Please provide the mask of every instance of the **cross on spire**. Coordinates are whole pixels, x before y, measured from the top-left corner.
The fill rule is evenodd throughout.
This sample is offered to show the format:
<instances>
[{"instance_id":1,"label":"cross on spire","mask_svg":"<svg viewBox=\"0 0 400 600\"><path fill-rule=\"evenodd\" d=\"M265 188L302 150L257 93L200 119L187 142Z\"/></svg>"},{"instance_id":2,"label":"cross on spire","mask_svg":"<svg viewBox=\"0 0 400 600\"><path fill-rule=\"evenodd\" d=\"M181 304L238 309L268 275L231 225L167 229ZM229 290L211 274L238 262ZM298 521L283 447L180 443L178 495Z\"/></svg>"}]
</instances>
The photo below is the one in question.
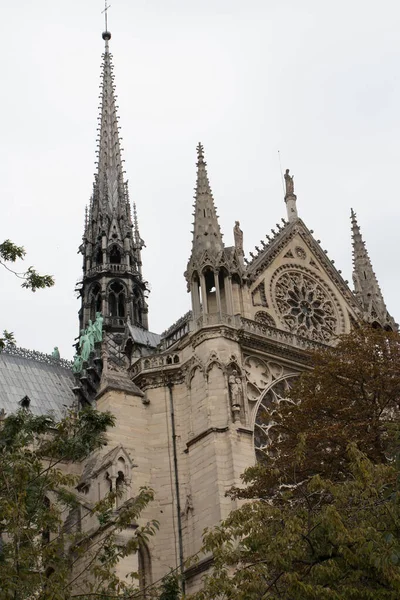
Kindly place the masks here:
<instances>
[{"instance_id":1,"label":"cross on spire","mask_svg":"<svg viewBox=\"0 0 400 600\"><path fill-rule=\"evenodd\" d=\"M108 29L108 10L111 6L112 5L107 5L107 0L105 0L105 7L103 11L102 10L102 15L104 12L105 20L105 30L107 33Z\"/></svg>"}]
</instances>

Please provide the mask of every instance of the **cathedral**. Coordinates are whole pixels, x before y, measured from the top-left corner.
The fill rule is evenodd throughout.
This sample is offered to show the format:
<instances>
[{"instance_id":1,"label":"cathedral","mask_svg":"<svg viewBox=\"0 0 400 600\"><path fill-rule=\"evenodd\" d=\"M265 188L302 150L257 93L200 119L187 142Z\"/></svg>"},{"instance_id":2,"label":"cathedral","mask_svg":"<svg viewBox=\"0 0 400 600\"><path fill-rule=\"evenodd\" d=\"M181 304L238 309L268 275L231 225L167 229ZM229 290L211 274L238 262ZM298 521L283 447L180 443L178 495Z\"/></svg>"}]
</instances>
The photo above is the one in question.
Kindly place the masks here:
<instances>
[{"instance_id":1,"label":"cathedral","mask_svg":"<svg viewBox=\"0 0 400 600\"><path fill-rule=\"evenodd\" d=\"M116 426L108 434L108 445L80 466L80 480L77 490L83 506L90 506L109 490L123 485L125 499L135 496L142 485L152 487L156 498L146 509L143 519L158 519L161 528L139 555L118 567L124 573L139 567L142 586L158 580L172 569L182 568L187 593L197 590L213 558L206 555L196 564L186 568L185 560L200 550L204 528L215 525L237 506L224 492L240 482L240 474L257 459L257 453L271 442L271 429L260 416L270 403L278 403L296 376L307 367L308 350L335 343L336 336L350 331L352 324L361 319L389 331L398 328L387 309L353 210L351 214L353 249L353 290L349 286L298 214L293 176L286 169L283 219L247 259L243 252L243 233L237 221L234 228L234 246L225 247L208 176L203 145L198 144L192 249L184 275L191 298L191 310L161 334L148 331L147 285L141 258L144 243L140 235L135 204L131 205L122 163L109 32L105 30L97 168L90 205L87 210L81 247L83 273L79 286L81 305L79 316L80 337L74 363L40 353L12 347L0 354L0 409L10 414L24 401L36 415L52 411L60 416L66 406L78 403L81 407L91 404L116 416Z\"/></svg>"}]
</instances>

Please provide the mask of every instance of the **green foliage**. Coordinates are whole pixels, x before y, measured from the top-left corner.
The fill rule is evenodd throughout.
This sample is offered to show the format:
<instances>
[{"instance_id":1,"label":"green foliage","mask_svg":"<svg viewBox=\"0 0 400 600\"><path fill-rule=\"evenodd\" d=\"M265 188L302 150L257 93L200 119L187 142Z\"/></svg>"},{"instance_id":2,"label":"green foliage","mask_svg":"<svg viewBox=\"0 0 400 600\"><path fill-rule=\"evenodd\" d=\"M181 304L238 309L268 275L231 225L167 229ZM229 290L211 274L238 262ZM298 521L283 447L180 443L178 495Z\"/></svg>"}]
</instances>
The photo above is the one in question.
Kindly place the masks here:
<instances>
[{"instance_id":1,"label":"green foliage","mask_svg":"<svg viewBox=\"0 0 400 600\"><path fill-rule=\"evenodd\" d=\"M4 330L2 336L1 338L0 336L0 352L5 348L9 347L14 346L16 342L13 333L6 330Z\"/></svg>"},{"instance_id":2,"label":"green foliage","mask_svg":"<svg viewBox=\"0 0 400 600\"><path fill-rule=\"evenodd\" d=\"M17 246L7 239L0 245L0 258L5 261L11 262L15 262L18 258L23 259L26 254L25 249L21 246Z\"/></svg>"},{"instance_id":3,"label":"green foliage","mask_svg":"<svg viewBox=\"0 0 400 600\"><path fill-rule=\"evenodd\" d=\"M179 600L181 597L180 590L179 579L175 573L171 573L163 578L161 587L160 591L159 600Z\"/></svg>"},{"instance_id":4,"label":"green foliage","mask_svg":"<svg viewBox=\"0 0 400 600\"><path fill-rule=\"evenodd\" d=\"M115 568L118 562L138 550L140 544L148 540L157 530L157 522L150 522L141 527L136 524L142 512L153 497L153 492L147 488L140 489L137 497L129 500L116 509L116 493L110 493L92 505L80 502L75 487L78 481L76 475L68 473L68 462L73 461L75 465L105 445L105 430L115 423L112 415L88 408L78 413L70 412L59 423L50 416L34 416L24 408L0 421L0 600L30 600L35 597L44 600L67 600L77 594L84 599L98 597L105 598L142 597L136 585L137 573L132 573L130 579L121 581L117 576ZM117 534L128 529L132 532L126 541L121 541Z\"/></svg>"},{"instance_id":5,"label":"green foliage","mask_svg":"<svg viewBox=\"0 0 400 600\"><path fill-rule=\"evenodd\" d=\"M24 259L26 252L22 246L17 246L7 239L0 246L0 264L17 277L23 280L22 287L30 290L34 292L38 289L48 288L54 286L54 280L52 276L48 275L40 275L31 265L25 272L19 273L10 268L6 263L15 263L17 259Z\"/></svg>"},{"instance_id":6,"label":"green foliage","mask_svg":"<svg viewBox=\"0 0 400 600\"><path fill-rule=\"evenodd\" d=\"M270 407L265 416L266 424L273 422L271 444L258 464L246 471L242 478L247 487L231 489L227 494L235 499L248 500L218 527L205 533L203 553L214 556L214 571L205 578L203 590L195 596L196 600L216 598L236 600L270 599L297 600L395 600L400 597L400 497L399 444L400 436L398 400L400 396L400 335L361 327L338 340L337 347L313 353L310 359L315 368L300 377L286 400Z\"/></svg>"}]
</instances>

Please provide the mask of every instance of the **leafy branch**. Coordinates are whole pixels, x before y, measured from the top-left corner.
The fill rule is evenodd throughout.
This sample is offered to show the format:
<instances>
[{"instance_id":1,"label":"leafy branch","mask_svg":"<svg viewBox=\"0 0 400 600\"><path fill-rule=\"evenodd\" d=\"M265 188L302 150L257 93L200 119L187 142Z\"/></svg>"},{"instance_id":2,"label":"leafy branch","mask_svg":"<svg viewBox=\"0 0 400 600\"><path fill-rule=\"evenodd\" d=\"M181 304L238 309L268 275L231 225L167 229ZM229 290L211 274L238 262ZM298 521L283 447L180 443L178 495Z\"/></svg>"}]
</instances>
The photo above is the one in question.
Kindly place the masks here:
<instances>
[{"instance_id":1,"label":"leafy branch","mask_svg":"<svg viewBox=\"0 0 400 600\"><path fill-rule=\"evenodd\" d=\"M0 264L8 271L23 281L22 288L29 289L34 292L38 289L48 288L53 286L55 282L53 277L49 275L41 275L31 266L24 272L18 272L8 266L7 263L14 263L19 259L23 260L26 256L26 252L23 246L17 246L7 238L0 246Z\"/></svg>"}]
</instances>

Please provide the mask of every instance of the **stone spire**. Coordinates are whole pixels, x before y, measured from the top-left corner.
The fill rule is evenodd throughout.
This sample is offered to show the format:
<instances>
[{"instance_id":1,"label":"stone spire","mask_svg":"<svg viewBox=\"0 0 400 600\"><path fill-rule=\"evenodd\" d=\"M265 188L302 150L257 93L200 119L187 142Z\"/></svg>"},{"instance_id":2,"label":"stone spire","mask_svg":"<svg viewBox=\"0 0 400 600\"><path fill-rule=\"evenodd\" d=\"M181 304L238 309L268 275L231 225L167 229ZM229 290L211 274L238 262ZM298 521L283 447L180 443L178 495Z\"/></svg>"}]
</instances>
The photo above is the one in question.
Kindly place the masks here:
<instances>
[{"instance_id":1,"label":"stone spire","mask_svg":"<svg viewBox=\"0 0 400 600\"><path fill-rule=\"evenodd\" d=\"M220 255L223 250L224 246L213 197L207 173L203 147L200 142L197 147L197 182L195 190L194 219L193 241L192 248L192 256L197 256L201 255L206 251L215 256Z\"/></svg>"},{"instance_id":2,"label":"stone spire","mask_svg":"<svg viewBox=\"0 0 400 600\"><path fill-rule=\"evenodd\" d=\"M196 326L199 324L198 317L202 317L201 324L224 322L225 317L234 315L234 299L239 294L238 289L243 281L243 234L237 222L235 232L235 246L225 248L206 168L203 146L199 143L197 147L197 181L195 191L193 240L191 256L188 263L185 277L192 296L192 311Z\"/></svg>"},{"instance_id":3,"label":"stone spire","mask_svg":"<svg viewBox=\"0 0 400 600\"><path fill-rule=\"evenodd\" d=\"M362 307L364 315L364 319L368 322L377 324L384 328L396 329L396 325L393 319L388 312L375 274L364 242L360 231L355 212L351 209L352 236L353 254L353 274L354 292Z\"/></svg>"},{"instance_id":4,"label":"stone spire","mask_svg":"<svg viewBox=\"0 0 400 600\"><path fill-rule=\"evenodd\" d=\"M289 175L289 169L286 169L285 175L284 175L286 191L285 192L285 201L287 209L288 221L290 222L294 221L298 219L297 207L296 205L297 197L294 192L294 176Z\"/></svg>"},{"instance_id":5,"label":"stone spire","mask_svg":"<svg viewBox=\"0 0 400 600\"><path fill-rule=\"evenodd\" d=\"M103 57L103 68L101 90L101 101L100 124L98 154L98 165L97 182L100 199L104 209L111 212L120 210L125 203L124 185L121 153L115 92L112 58L109 48L110 33L106 31L102 34L105 41L105 51Z\"/></svg>"},{"instance_id":6,"label":"stone spire","mask_svg":"<svg viewBox=\"0 0 400 600\"><path fill-rule=\"evenodd\" d=\"M135 223L133 223L128 190L128 182L124 181L115 92L112 58L109 48L111 33L106 30L102 35L105 45L103 57L101 84L101 99L98 135L98 160L90 206L85 222L83 241L80 250L84 256L82 290L82 307L80 313L80 329L86 328L90 320L94 320L96 312L101 312L104 318L104 327L112 333L123 330L128 322L146 329L148 328L146 296L147 292L146 283L142 278L141 250L144 244L139 234L135 207Z\"/></svg>"}]
</instances>

